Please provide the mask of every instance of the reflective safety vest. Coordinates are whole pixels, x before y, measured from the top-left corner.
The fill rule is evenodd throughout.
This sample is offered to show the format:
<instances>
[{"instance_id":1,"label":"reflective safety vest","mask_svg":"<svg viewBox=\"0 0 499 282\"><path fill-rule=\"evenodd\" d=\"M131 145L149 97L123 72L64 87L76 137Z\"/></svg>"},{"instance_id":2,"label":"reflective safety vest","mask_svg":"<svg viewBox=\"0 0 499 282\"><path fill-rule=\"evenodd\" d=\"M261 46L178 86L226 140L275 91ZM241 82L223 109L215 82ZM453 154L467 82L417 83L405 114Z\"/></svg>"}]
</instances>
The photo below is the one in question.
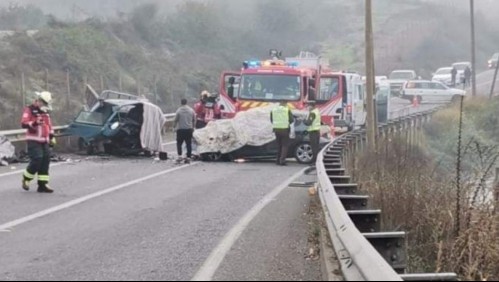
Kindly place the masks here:
<instances>
[{"instance_id":1,"label":"reflective safety vest","mask_svg":"<svg viewBox=\"0 0 499 282\"><path fill-rule=\"evenodd\" d=\"M308 130L309 132L316 131L320 131L321 127L321 115L319 109L314 109L311 113L315 114L315 118L312 123Z\"/></svg>"},{"instance_id":2,"label":"reflective safety vest","mask_svg":"<svg viewBox=\"0 0 499 282\"><path fill-rule=\"evenodd\" d=\"M272 114L273 128L276 129L286 129L290 128L289 119L289 113L290 111L288 107L280 106L278 106L272 110Z\"/></svg>"}]
</instances>

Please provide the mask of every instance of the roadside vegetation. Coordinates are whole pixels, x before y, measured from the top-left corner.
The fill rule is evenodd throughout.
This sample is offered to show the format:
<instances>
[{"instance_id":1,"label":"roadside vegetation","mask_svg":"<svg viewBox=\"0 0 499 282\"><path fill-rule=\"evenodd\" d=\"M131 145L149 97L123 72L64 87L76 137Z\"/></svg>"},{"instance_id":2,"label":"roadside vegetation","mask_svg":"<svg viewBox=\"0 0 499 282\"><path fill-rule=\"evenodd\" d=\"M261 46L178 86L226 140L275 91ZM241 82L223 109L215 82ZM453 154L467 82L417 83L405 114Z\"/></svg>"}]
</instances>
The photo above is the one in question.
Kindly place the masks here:
<instances>
[{"instance_id":1,"label":"roadside vegetation","mask_svg":"<svg viewBox=\"0 0 499 282\"><path fill-rule=\"evenodd\" d=\"M499 100L492 100L476 98L465 100L462 142L462 161L461 188L458 196L456 172L459 108L458 104L436 113L429 124L425 128L425 142L419 147L408 144L405 139L395 138L384 143L377 155L361 157L356 175L365 192L374 197L374 206L383 209L383 225L386 230L402 230L408 233L409 272L456 272L462 280L499 280L499 227L498 190L494 190L493 181L499 153L498 140L499 134L498 114Z\"/></svg>"}]
</instances>

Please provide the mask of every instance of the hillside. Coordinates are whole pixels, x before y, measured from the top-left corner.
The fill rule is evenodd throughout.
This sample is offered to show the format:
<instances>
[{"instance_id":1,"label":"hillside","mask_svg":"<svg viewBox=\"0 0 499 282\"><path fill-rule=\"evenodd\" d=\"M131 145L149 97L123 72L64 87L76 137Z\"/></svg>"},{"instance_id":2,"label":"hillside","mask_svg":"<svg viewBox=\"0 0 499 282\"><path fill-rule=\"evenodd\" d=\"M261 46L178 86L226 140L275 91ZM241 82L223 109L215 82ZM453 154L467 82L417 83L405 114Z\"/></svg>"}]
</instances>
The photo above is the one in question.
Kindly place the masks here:
<instances>
[{"instance_id":1,"label":"hillside","mask_svg":"<svg viewBox=\"0 0 499 282\"><path fill-rule=\"evenodd\" d=\"M313 6L298 0L246 0L236 1L221 0L217 1L184 1L176 7L152 4L143 4L112 19L93 17L80 22L61 21L33 6L16 6L0 9L0 30L14 30L18 33L0 38L0 129L17 128L21 106L30 100L21 101L23 76L26 96L47 86L57 97L54 116L57 124L66 124L82 107L84 83L88 82L98 90L111 89L144 95L156 102L167 112L174 111L181 97L188 97L192 102L201 90L217 91L219 72L228 69L238 69L242 60L265 57L269 48L277 48L292 56L305 49L327 56L335 68L363 71L363 29L364 21L363 6L355 2L335 0L327 1L315 1ZM435 68L460 60L468 60L468 30L467 15L460 10L431 4L423 5L417 0L396 1L381 0L376 2L374 14L375 24L376 65L378 73L385 74L395 68L414 68L427 77ZM499 38L496 27L479 18L477 25L478 62L484 62L494 50ZM36 34L27 35L24 30L39 29ZM67 82L69 77L69 93Z\"/></svg>"}]
</instances>

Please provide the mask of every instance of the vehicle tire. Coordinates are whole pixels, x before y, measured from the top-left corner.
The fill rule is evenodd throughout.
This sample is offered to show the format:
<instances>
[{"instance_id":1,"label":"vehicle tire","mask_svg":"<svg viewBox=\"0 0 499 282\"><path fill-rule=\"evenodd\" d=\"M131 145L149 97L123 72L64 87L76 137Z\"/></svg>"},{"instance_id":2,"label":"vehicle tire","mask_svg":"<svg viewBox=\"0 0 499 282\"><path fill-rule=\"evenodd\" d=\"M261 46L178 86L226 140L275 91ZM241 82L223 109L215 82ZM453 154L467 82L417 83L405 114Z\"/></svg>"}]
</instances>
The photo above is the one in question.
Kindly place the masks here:
<instances>
[{"instance_id":1,"label":"vehicle tire","mask_svg":"<svg viewBox=\"0 0 499 282\"><path fill-rule=\"evenodd\" d=\"M85 141L83 138L79 138L78 141L78 146L79 152L84 152L88 155L93 155L95 151L94 148L94 147L90 142L90 144L86 142Z\"/></svg>"},{"instance_id":2,"label":"vehicle tire","mask_svg":"<svg viewBox=\"0 0 499 282\"><path fill-rule=\"evenodd\" d=\"M303 142L299 144L294 148L294 156L298 163L303 164L310 164L312 163L313 155L312 147L311 147L310 143L307 142Z\"/></svg>"},{"instance_id":3,"label":"vehicle tire","mask_svg":"<svg viewBox=\"0 0 499 282\"><path fill-rule=\"evenodd\" d=\"M220 161L222 157L222 154L219 152L215 153L207 153L201 154L201 160L207 162L213 162Z\"/></svg>"}]
</instances>

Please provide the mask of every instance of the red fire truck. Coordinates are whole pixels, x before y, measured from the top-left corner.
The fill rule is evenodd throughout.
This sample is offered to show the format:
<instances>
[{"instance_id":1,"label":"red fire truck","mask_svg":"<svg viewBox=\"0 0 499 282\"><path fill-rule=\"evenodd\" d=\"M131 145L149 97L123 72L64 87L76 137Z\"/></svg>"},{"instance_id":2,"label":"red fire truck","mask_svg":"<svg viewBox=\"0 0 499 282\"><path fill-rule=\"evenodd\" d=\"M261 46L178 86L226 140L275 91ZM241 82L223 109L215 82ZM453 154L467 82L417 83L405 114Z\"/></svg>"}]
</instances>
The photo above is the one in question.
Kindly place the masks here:
<instances>
[{"instance_id":1,"label":"red fire truck","mask_svg":"<svg viewBox=\"0 0 499 282\"><path fill-rule=\"evenodd\" d=\"M287 101L290 108L297 110L304 110L306 101L315 100L321 112L323 124L350 129L365 124L364 97L364 89L361 76L355 73L337 72L329 69L327 61L309 52L301 52L299 56L287 58L284 60L280 59L280 53L275 50L271 50L270 54L272 58L267 60L252 60L244 62L240 72L224 72L220 79L220 102L224 105L223 117L228 118L232 117L238 112L277 103L282 100Z\"/></svg>"}]
</instances>

